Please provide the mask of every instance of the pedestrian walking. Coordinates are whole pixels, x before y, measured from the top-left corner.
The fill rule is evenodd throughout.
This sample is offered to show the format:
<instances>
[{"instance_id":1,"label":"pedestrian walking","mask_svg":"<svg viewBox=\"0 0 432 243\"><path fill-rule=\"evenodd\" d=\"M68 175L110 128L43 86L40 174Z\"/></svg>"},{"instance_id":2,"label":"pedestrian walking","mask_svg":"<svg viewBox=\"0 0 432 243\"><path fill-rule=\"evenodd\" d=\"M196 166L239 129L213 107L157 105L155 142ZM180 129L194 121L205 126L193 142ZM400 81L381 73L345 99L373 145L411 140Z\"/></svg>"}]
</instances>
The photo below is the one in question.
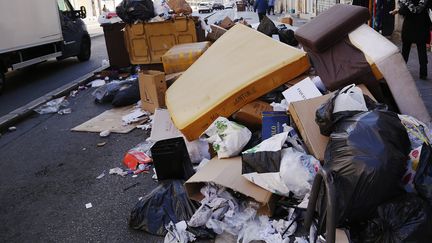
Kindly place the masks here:
<instances>
[{"instance_id":1,"label":"pedestrian walking","mask_svg":"<svg viewBox=\"0 0 432 243\"><path fill-rule=\"evenodd\" d=\"M268 6L268 0L256 0L254 6L254 12L258 12L259 21L261 22L261 21L266 14Z\"/></svg>"},{"instance_id":2,"label":"pedestrian walking","mask_svg":"<svg viewBox=\"0 0 432 243\"><path fill-rule=\"evenodd\" d=\"M428 0L399 0L399 9L396 9L390 12L392 14L396 14L398 13L404 17L402 28L402 54L405 61L408 62L411 47L414 42L417 47L419 63L420 65L420 74L419 72L420 79L427 79L427 65L428 61L427 59L426 44L429 37L430 31L429 33L431 22L428 13L429 5Z\"/></svg>"},{"instance_id":3,"label":"pedestrian walking","mask_svg":"<svg viewBox=\"0 0 432 243\"><path fill-rule=\"evenodd\" d=\"M268 9L267 14L270 15L270 14L275 15L274 10L275 0L268 0Z\"/></svg>"}]
</instances>

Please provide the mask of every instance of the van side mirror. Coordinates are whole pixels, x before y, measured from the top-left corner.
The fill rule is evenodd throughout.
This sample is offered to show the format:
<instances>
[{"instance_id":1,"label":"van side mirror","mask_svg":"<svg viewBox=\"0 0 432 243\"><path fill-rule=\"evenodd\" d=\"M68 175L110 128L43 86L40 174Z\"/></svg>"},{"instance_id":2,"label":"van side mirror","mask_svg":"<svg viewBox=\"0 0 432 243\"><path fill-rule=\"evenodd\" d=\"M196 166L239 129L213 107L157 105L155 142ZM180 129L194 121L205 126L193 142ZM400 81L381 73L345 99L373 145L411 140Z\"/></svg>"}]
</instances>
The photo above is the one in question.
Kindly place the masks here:
<instances>
[{"instance_id":1,"label":"van side mirror","mask_svg":"<svg viewBox=\"0 0 432 243\"><path fill-rule=\"evenodd\" d=\"M86 18L86 8L83 6L81 6L80 9L79 17L82 19Z\"/></svg>"}]
</instances>

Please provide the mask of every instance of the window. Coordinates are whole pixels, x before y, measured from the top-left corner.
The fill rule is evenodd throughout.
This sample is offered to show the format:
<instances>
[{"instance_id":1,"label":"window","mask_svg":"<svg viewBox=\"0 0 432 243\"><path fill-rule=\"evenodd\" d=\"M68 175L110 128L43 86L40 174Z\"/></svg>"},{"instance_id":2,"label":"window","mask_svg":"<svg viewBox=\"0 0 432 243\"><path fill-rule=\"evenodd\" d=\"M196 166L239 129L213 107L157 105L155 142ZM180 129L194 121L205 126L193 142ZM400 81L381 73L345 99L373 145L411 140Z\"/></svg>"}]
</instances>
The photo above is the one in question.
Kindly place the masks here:
<instances>
[{"instance_id":1,"label":"window","mask_svg":"<svg viewBox=\"0 0 432 243\"><path fill-rule=\"evenodd\" d=\"M72 10L70 6L68 1L66 0L57 0L58 6L60 11L64 12L68 12Z\"/></svg>"}]
</instances>

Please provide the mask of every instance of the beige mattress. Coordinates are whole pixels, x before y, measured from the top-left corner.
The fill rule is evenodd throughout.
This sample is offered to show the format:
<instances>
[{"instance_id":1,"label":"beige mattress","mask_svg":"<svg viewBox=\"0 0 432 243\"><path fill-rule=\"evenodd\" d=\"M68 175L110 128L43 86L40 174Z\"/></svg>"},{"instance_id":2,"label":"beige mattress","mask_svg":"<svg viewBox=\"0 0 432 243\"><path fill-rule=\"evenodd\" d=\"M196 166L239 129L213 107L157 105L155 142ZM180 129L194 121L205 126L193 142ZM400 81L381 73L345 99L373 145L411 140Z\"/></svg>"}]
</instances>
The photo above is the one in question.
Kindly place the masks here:
<instances>
[{"instance_id":1,"label":"beige mattress","mask_svg":"<svg viewBox=\"0 0 432 243\"><path fill-rule=\"evenodd\" d=\"M235 26L226 33L205 52L166 92L166 104L175 125L189 140L194 140L219 116L228 117L246 104L288 81L298 76L309 69L310 65L305 52L272 39L257 31L240 24Z\"/></svg>"}]
</instances>

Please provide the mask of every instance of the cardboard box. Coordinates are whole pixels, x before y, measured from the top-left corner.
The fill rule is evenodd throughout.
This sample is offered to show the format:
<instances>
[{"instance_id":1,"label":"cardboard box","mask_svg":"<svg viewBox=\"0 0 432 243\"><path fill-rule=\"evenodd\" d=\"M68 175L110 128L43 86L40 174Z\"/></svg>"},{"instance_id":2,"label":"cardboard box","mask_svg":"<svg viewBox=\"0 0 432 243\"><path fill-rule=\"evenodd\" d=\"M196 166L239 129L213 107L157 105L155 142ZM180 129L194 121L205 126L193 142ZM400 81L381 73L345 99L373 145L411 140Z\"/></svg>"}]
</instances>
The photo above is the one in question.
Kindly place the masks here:
<instances>
[{"instance_id":1,"label":"cardboard box","mask_svg":"<svg viewBox=\"0 0 432 243\"><path fill-rule=\"evenodd\" d=\"M156 108L163 107L165 106L165 93L167 89L165 78L165 74L163 72L150 70L148 71L143 71L139 73L139 85L142 107L142 109L154 113Z\"/></svg>"},{"instance_id":2,"label":"cardboard box","mask_svg":"<svg viewBox=\"0 0 432 243\"><path fill-rule=\"evenodd\" d=\"M281 23L286 24L293 25L293 19L290 17L288 16L284 16L286 17L281 17L280 20Z\"/></svg>"},{"instance_id":3,"label":"cardboard box","mask_svg":"<svg viewBox=\"0 0 432 243\"><path fill-rule=\"evenodd\" d=\"M225 17L221 22L219 26L227 30L228 30L234 26L235 24L229 17Z\"/></svg>"},{"instance_id":4,"label":"cardboard box","mask_svg":"<svg viewBox=\"0 0 432 243\"><path fill-rule=\"evenodd\" d=\"M242 176L241 172L242 170L242 161L240 156L231 158L223 159L214 158L187 181L186 181L185 186L190 199L200 201L205 197L200 193L200 189L207 183L211 182L231 189L253 199L262 205L258 212L267 215L271 216L274 205L273 206L274 198L272 193L254 184Z\"/></svg>"},{"instance_id":5,"label":"cardboard box","mask_svg":"<svg viewBox=\"0 0 432 243\"><path fill-rule=\"evenodd\" d=\"M325 136L321 135L319 128L315 121L315 114L320 105L326 102L330 98L332 94L328 94L326 95L302 101L292 102L289 107L289 112L291 115L295 124L298 129L300 134L310 153L317 159L322 162L324 161L324 155L329 138ZM357 85L362 89L363 93L374 99L371 93L367 89L364 85Z\"/></svg>"},{"instance_id":6,"label":"cardboard box","mask_svg":"<svg viewBox=\"0 0 432 243\"><path fill-rule=\"evenodd\" d=\"M169 49L162 57L162 61L165 73L166 74L170 74L175 73L182 72L186 70L206 51L210 45L210 42L198 42L196 43L191 43L176 45Z\"/></svg>"},{"instance_id":7,"label":"cardboard box","mask_svg":"<svg viewBox=\"0 0 432 243\"><path fill-rule=\"evenodd\" d=\"M263 112L262 115L262 119L263 123L262 128L262 140L268 139L269 138L276 134L284 132L283 131L283 126L281 125L285 124L289 125L289 118L286 112L282 111L269 111L267 112Z\"/></svg>"},{"instance_id":8,"label":"cardboard box","mask_svg":"<svg viewBox=\"0 0 432 243\"><path fill-rule=\"evenodd\" d=\"M258 128L261 127L262 123L262 112L267 111L271 111L274 109L267 103L262 101L256 100L241 108L240 110L233 114L233 119L239 123L248 127L254 128Z\"/></svg>"},{"instance_id":9,"label":"cardboard box","mask_svg":"<svg viewBox=\"0 0 432 243\"><path fill-rule=\"evenodd\" d=\"M213 32L208 33L206 39L207 37L207 40L214 42L218 39L225 33L227 32L227 30L219 26L212 24L211 23L210 27L212 31Z\"/></svg>"}]
</instances>

